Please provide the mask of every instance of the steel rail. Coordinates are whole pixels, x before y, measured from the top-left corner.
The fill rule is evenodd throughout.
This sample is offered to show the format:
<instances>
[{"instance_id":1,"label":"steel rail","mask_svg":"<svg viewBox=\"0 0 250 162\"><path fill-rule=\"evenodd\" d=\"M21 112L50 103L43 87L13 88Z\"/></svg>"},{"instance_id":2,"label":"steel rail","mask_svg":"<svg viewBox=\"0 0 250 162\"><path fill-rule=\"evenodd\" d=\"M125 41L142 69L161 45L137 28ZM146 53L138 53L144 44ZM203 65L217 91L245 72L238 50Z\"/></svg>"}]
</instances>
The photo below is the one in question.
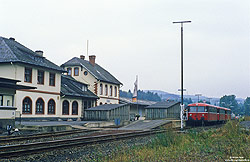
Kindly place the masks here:
<instances>
[{"instance_id":1,"label":"steel rail","mask_svg":"<svg viewBox=\"0 0 250 162\"><path fill-rule=\"evenodd\" d=\"M93 144L111 141L136 137L150 135L158 133L162 133L166 131L167 130L158 130L156 131L145 131L129 132L123 133L109 134L87 137L75 138L63 140L58 140L43 142L39 142L26 144L16 145L4 146L0 147L0 158L6 158L16 156L24 155L38 152L43 151L54 150L52 149L67 147L81 145Z\"/></svg>"},{"instance_id":2,"label":"steel rail","mask_svg":"<svg viewBox=\"0 0 250 162\"><path fill-rule=\"evenodd\" d=\"M70 135L75 133L79 133L92 132L97 130L73 130L71 131L65 131L57 132L45 133L33 134L17 136L8 136L4 138L0 137L0 143L8 142L19 141L34 139L43 138L57 137L59 136Z\"/></svg>"}]
</instances>

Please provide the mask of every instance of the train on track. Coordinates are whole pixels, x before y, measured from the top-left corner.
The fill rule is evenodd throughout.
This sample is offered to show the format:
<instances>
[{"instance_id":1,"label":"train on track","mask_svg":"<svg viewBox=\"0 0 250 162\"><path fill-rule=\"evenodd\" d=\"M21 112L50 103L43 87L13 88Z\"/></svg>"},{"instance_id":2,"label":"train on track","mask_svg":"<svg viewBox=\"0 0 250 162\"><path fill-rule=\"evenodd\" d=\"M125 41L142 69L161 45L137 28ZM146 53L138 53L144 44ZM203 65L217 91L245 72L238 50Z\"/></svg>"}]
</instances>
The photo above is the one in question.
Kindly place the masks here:
<instances>
[{"instance_id":1,"label":"train on track","mask_svg":"<svg viewBox=\"0 0 250 162\"><path fill-rule=\"evenodd\" d=\"M196 125L207 125L214 124L225 123L226 121L231 119L231 109L226 108L212 105L204 103L191 103L193 104L189 104L186 108L186 120L187 118L186 124L189 125L193 126Z\"/></svg>"}]
</instances>

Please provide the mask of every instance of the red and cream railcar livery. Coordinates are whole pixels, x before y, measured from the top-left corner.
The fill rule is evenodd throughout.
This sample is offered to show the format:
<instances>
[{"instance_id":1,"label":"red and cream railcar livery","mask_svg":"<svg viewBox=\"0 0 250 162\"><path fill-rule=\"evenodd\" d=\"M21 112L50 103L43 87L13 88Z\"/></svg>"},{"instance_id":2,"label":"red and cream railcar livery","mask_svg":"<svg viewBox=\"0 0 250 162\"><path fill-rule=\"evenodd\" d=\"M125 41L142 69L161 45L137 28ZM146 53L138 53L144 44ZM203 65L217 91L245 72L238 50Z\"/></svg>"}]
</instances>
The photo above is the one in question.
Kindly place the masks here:
<instances>
[{"instance_id":1,"label":"red and cream railcar livery","mask_svg":"<svg viewBox=\"0 0 250 162\"><path fill-rule=\"evenodd\" d=\"M226 108L216 106L204 103L192 103L194 104L189 104L187 108L188 113L187 122L188 125L201 124L216 123L221 122L221 123L226 121L227 120L231 119L231 110Z\"/></svg>"}]
</instances>

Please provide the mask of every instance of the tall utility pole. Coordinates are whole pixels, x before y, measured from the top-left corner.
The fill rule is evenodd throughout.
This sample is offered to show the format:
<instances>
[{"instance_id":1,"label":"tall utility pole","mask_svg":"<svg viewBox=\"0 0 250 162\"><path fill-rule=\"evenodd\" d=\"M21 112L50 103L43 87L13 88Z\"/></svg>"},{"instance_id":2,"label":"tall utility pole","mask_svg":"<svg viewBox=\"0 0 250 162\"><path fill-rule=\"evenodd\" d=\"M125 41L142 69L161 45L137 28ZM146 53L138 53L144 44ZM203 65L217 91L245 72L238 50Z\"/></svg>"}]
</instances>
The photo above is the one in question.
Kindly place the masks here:
<instances>
[{"instance_id":1,"label":"tall utility pole","mask_svg":"<svg viewBox=\"0 0 250 162\"><path fill-rule=\"evenodd\" d=\"M202 96L202 94L195 94L195 96L198 96L197 104L198 102L199 104L199 96Z\"/></svg>"},{"instance_id":2,"label":"tall utility pole","mask_svg":"<svg viewBox=\"0 0 250 162\"><path fill-rule=\"evenodd\" d=\"M184 114L183 110L184 112L183 96L183 24L186 23L191 23L191 21L179 21L177 22L173 22L174 24L178 23L181 24L181 106L180 104L181 108L180 116L181 120L181 129L183 129L183 112Z\"/></svg>"}]
</instances>

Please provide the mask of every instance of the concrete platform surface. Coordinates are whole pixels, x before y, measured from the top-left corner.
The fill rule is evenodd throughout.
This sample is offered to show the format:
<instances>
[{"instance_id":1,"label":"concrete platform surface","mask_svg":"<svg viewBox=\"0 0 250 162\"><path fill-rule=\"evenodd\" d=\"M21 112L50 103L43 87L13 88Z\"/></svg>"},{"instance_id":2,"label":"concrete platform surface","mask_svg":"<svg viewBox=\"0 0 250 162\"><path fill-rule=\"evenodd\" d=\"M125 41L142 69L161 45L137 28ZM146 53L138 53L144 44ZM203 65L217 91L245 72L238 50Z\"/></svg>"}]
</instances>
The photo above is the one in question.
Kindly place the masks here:
<instances>
[{"instance_id":1,"label":"concrete platform surface","mask_svg":"<svg viewBox=\"0 0 250 162\"><path fill-rule=\"evenodd\" d=\"M139 120L137 121L136 121L126 126L119 128L119 130L147 130L155 128L165 124L173 122L170 120Z\"/></svg>"}]
</instances>

